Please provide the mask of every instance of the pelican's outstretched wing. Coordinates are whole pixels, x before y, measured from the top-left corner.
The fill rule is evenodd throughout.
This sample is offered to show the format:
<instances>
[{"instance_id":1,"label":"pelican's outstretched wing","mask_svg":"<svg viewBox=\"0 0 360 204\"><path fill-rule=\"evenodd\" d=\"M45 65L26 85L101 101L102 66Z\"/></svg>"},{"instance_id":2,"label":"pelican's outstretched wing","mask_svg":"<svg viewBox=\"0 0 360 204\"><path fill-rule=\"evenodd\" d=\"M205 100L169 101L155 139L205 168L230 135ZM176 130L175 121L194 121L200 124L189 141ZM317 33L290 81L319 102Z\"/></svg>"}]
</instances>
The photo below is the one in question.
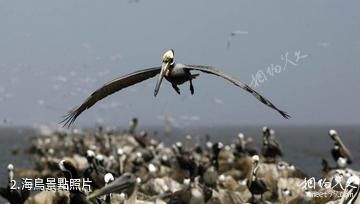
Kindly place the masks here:
<instances>
[{"instance_id":1,"label":"pelican's outstretched wing","mask_svg":"<svg viewBox=\"0 0 360 204\"><path fill-rule=\"evenodd\" d=\"M236 79L218 70L213 67L200 65L184 65L183 69L195 70L210 74L216 75L221 77L231 82L235 85L245 90L250 93L254 96L261 102L266 105L279 112L284 118L288 119L291 117L287 113L279 109L274 105L267 99L254 90L252 88Z\"/></svg>"},{"instance_id":2,"label":"pelican's outstretched wing","mask_svg":"<svg viewBox=\"0 0 360 204\"><path fill-rule=\"evenodd\" d=\"M70 127L75 120L82 112L91 107L98 101L122 89L143 81L153 77L160 73L161 67L154 67L146 69L137 71L120 77L106 84L91 94L85 101L84 103L77 108L71 111L65 118L61 123L64 123L64 126Z\"/></svg>"}]
</instances>

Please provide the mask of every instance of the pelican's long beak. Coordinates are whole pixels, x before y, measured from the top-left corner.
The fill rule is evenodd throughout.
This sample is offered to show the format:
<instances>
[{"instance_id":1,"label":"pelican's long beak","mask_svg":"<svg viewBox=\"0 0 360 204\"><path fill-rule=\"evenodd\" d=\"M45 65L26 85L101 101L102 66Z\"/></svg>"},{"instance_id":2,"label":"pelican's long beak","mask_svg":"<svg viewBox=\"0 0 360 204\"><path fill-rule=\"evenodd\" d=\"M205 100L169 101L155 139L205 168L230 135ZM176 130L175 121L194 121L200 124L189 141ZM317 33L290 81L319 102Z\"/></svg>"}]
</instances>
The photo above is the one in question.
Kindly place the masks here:
<instances>
[{"instance_id":1,"label":"pelican's long beak","mask_svg":"<svg viewBox=\"0 0 360 204\"><path fill-rule=\"evenodd\" d=\"M346 153L347 155L351 157L351 154L349 150L344 144L341 139L337 134L334 139L336 140L336 141Z\"/></svg>"},{"instance_id":2,"label":"pelican's long beak","mask_svg":"<svg viewBox=\"0 0 360 204\"><path fill-rule=\"evenodd\" d=\"M170 63L168 62L163 62L162 65L160 73L159 78L155 87L154 94L155 98L156 97L159 91L161 83L164 77L166 72L168 69L170 65Z\"/></svg>"},{"instance_id":3,"label":"pelican's long beak","mask_svg":"<svg viewBox=\"0 0 360 204\"><path fill-rule=\"evenodd\" d=\"M136 181L135 177L132 175L130 176L126 174L123 175L112 182L105 186L100 189L95 190L94 192L87 196L88 201L89 200L97 198L101 196L106 195L112 193L124 193L128 196L129 196L133 193L135 189Z\"/></svg>"}]
</instances>

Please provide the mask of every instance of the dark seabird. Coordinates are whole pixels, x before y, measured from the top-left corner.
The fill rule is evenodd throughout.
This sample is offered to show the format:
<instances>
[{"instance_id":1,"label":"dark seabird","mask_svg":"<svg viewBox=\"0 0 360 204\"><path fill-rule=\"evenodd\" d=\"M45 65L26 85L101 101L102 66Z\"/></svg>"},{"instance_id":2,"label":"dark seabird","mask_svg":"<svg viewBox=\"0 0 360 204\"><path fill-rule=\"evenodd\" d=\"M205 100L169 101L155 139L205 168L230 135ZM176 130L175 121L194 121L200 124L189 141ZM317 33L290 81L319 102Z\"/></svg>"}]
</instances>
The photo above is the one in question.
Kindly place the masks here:
<instances>
[{"instance_id":1,"label":"dark seabird","mask_svg":"<svg viewBox=\"0 0 360 204\"><path fill-rule=\"evenodd\" d=\"M60 169L63 173L65 177L68 181L71 179L80 179L78 171L75 167L70 161L66 160L63 160L59 162L59 167ZM86 199L86 197L85 193L84 193L78 189L69 188L70 196L70 204L89 204L93 203L89 201Z\"/></svg>"},{"instance_id":2,"label":"dark seabird","mask_svg":"<svg viewBox=\"0 0 360 204\"><path fill-rule=\"evenodd\" d=\"M255 199L255 195L261 195L261 200L263 195L267 190L268 192L268 189L265 183L262 179L257 178L256 174L258 169L259 157L258 155L255 155L253 156L252 157L253 162L252 167L252 171L250 172L250 176L247 182L247 184L248 188L252 195L251 198L251 202L254 203Z\"/></svg>"},{"instance_id":3,"label":"dark seabird","mask_svg":"<svg viewBox=\"0 0 360 204\"><path fill-rule=\"evenodd\" d=\"M188 65L176 63L174 61L174 50L168 50L163 55L161 67L155 67L139 70L129 74L120 77L111 81L95 91L78 107L69 113L62 122L64 122L64 126L70 126L82 112L91 107L98 101L122 89L136 84L153 77L159 74L159 78L156 84L154 92L154 97L158 94L163 78L170 82L175 91L180 95L180 88L177 86L189 81L191 94L194 94L194 89L192 81L200 74L192 74L191 71L197 71L218 76L223 78L250 93L262 103L279 112L286 119L291 117L285 112L279 109L271 102L247 85L229 75L222 72L211 66L197 65Z\"/></svg>"},{"instance_id":4,"label":"dark seabird","mask_svg":"<svg viewBox=\"0 0 360 204\"><path fill-rule=\"evenodd\" d=\"M221 142L216 142L218 143L213 144L212 149L212 162L216 169L218 170L219 168L219 155L224 146Z\"/></svg>"},{"instance_id":5,"label":"dark seabird","mask_svg":"<svg viewBox=\"0 0 360 204\"><path fill-rule=\"evenodd\" d=\"M134 118L129 122L130 124L129 123L129 128L128 133L130 134L134 134L136 131L136 129L138 125L138 120L136 117Z\"/></svg>"},{"instance_id":6,"label":"dark seabird","mask_svg":"<svg viewBox=\"0 0 360 204\"><path fill-rule=\"evenodd\" d=\"M88 150L86 154L86 157L89 165L88 168L86 168L83 174L85 178L87 178L91 180L91 184L90 184L93 189L97 189L100 188L105 185L104 176L107 172L101 165L98 165L99 162L96 161L95 154L96 153L91 150Z\"/></svg>"},{"instance_id":7,"label":"dark seabird","mask_svg":"<svg viewBox=\"0 0 360 204\"><path fill-rule=\"evenodd\" d=\"M272 162L276 160L277 157L281 157L283 154L280 146L275 140L273 137L273 130L267 127L264 127L263 130L263 146L261 151L263 156L267 159L267 160Z\"/></svg>"},{"instance_id":8,"label":"dark seabird","mask_svg":"<svg viewBox=\"0 0 360 204\"><path fill-rule=\"evenodd\" d=\"M8 167L8 184L6 188L2 187L0 187L0 195L12 204L20 204L24 203L27 198L29 197L30 193L30 191L26 189L24 189L16 188L19 186L14 186L15 182L14 177L14 166L11 164L9 164Z\"/></svg>"},{"instance_id":9,"label":"dark seabird","mask_svg":"<svg viewBox=\"0 0 360 204\"><path fill-rule=\"evenodd\" d=\"M235 144L235 155L240 157L243 156L249 155L250 156L256 155L258 154L256 149L255 148L251 146L252 140L252 138L245 138L244 134L239 132L237 140Z\"/></svg>"},{"instance_id":10,"label":"dark seabird","mask_svg":"<svg viewBox=\"0 0 360 204\"><path fill-rule=\"evenodd\" d=\"M146 131L141 131L139 135L135 134L134 137L134 138L139 144L142 148L146 148L148 144L149 146L150 142L148 137L147 137L148 135Z\"/></svg>"}]
</instances>

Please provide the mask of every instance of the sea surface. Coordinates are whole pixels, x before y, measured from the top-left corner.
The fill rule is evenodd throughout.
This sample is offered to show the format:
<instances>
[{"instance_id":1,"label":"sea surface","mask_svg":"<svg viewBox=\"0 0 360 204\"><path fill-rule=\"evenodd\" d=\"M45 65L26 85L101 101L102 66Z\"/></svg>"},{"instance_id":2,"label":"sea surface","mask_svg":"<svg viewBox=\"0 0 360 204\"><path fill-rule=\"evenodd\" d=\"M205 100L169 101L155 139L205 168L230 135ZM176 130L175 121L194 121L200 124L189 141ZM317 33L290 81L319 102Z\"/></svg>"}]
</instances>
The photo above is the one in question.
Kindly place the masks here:
<instances>
[{"instance_id":1,"label":"sea surface","mask_svg":"<svg viewBox=\"0 0 360 204\"><path fill-rule=\"evenodd\" d=\"M300 126L294 127L272 126L271 128L275 129L276 138L283 148L284 156L284 160L297 166L310 176L321 177L321 159L325 158L329 161L331 165L336 165L331 157L330 151L333 144L328 134L329 129L336 129L345 144L352 153L354 162L350 167L356 170L360 170L360 126ZM171 134L165 136L163 127L159 128L154 127L140 128L139 130L147 130L151 135L154 131L158 132L156 138L161 140L166 144L171 144L177 141L184 141L185 134L191 134L195 143L204 144L205 138L207 134L213 142L220 141L225 144L229 144L233 142L239 132L243 133L248 137L252 137L256 148L260 150L262 142L262 126L249 126L241 127L233 126L223 127L189 127L185 129L172 129ZM11 163L20 168L32 168L32 163L29 156L24 152L29 145L29 141L31 137L37 134L37 130L30 128L0 127L0 186L5 186L7 182L7 165ZM13 150L20 150L17 154L13 155Z\"/></svg>"}]
</instances>

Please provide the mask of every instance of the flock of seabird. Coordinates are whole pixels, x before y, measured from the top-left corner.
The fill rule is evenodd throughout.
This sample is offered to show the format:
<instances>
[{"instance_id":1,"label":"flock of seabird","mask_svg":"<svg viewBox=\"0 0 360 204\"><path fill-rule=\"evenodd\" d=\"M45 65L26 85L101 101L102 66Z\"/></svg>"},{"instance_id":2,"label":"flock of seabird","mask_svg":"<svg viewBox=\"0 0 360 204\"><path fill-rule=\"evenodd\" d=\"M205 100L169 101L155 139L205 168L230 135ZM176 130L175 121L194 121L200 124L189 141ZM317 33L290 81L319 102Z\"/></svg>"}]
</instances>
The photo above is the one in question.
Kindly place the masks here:
<instances>
[{"instance_id":1,"label":"flock of seabird","mask_svg":"<svg viewBox=\"0 0 360 204\"><path fill-rule=\"evenodd\" d=\"M360 172L348 168L353 161L350 151L346 147L335 130L329 130L329 136L335 142L330 152L334 159L334 166L330 165L328 161L323 160L323 176L306 188L306 180L311 178L298 168L283 159L283 151L276 139L274 129L263 127L263 142L261 147L254 146L253 139L240 133L236 136L231 144L227 144L206 140L202 144L196 143L191 135L186 135L183 140L167 146L160 141L153 139L154 135L144 131L137 131L138 120L133 119L128 130L119 131L107 129L100 127L95 131L88 131L79 129L67 130L58 130L48 134L33 137L28 152L32 157L36 168L32 170L16 168L12 164L8 164L9 180L8 186L0 189L0 194L11 203L115 203L132 204L136 203L203 204L268 203L359 203ZM50 178L89 179L91 188L86 190L72 189L68 191L44 191L14 190L10 188L13 184L11 180L21 178ZM321 184L321 180L330 183L332 188L325 188Z\"/></svg>"}]
</instances>

